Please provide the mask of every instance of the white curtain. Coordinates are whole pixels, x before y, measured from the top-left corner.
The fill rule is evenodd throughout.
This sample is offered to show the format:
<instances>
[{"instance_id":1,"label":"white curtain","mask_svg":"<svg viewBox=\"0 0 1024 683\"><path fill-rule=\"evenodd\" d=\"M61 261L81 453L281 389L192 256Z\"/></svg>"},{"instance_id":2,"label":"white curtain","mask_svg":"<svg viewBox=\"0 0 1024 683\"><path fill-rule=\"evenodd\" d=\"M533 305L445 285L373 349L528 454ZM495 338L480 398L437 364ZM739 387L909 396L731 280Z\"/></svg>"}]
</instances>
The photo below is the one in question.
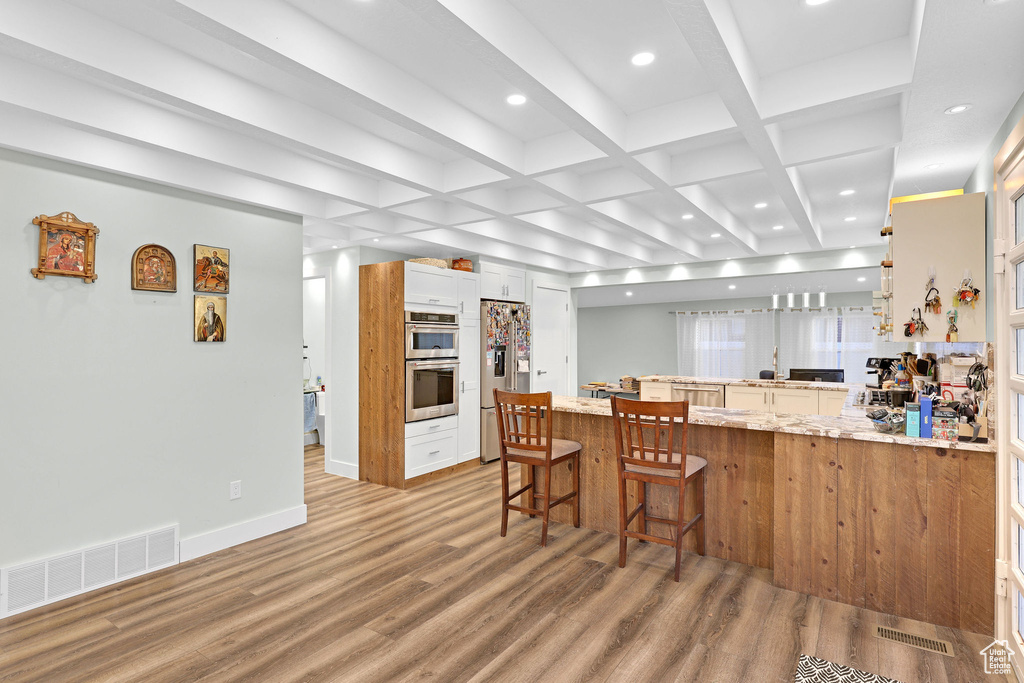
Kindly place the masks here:
<instances>
[{"instance_id":1,"label":"white curtain","mask_svg":"<svg viewBox=\"0 0 1024 683\"><path fill-rule=\"evenodd\" d=\"M770 312L747 312L721 311L694 314L686 313L677 313L677 345L679 374L686 376L734 378L757 378L760 370L770 369L774 334L774 318Z\"/></svg>"},{"instance_id":2,"label":"white curtain","mask_svg":"<svg viewBox=\"0 0 1024 683\"><path fill-rule=\"evenodd\" d=\"M791 368L809 368L830 369L843 367L840 356L839 333L840 310L836 308L812 309L784 310L780 316L780 375L787 376Z\"/></svg>"},{"instance_id":3,"label":"white curtain","mask_svg":"<svg viewBox=\"0 0 1024 683\"><path fill-rule=\"evenodd\" d=\"M869 307L842 308L840 350L846 383L863 383L869 381L865 366L869 357L893 355L884 353L880 346L880 338L874 328L880 320Z\"/></svg>"}]
</instances>

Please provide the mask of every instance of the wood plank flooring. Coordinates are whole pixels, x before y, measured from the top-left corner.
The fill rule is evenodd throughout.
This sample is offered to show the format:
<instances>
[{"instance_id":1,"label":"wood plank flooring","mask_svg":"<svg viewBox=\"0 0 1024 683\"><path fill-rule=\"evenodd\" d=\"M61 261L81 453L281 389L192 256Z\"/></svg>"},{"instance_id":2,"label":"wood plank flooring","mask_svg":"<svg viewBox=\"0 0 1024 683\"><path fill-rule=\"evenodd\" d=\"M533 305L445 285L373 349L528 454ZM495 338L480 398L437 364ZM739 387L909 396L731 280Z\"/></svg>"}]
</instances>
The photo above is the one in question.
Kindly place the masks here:
<instances>
[{"instance_id":1,"label":"wood plank flooring","mask_svg":"<svg viewBox=\"0 0 1024 683\"><path fill-rule=\"evenodd\" d=\"M632 545L626 568L617 569L617 538L610 534L553 523L548 548L539 547L540 521L513 517L507 538L499 538L499 471L496 463L403 492L324 474L322 448L306 447L306 525L0 622L0 681L400 681L430 679L441 681L791 681L800 652L905 681L960 682L985 680L978 651L989 642L982 636L903 619L774 587L770 571L709 557L685 556L682 583L672 582L673 550L656 544ZM954 642L958 656L950 658L875 639L871 628L878 623Z\"/></svg>"}]
</instances>

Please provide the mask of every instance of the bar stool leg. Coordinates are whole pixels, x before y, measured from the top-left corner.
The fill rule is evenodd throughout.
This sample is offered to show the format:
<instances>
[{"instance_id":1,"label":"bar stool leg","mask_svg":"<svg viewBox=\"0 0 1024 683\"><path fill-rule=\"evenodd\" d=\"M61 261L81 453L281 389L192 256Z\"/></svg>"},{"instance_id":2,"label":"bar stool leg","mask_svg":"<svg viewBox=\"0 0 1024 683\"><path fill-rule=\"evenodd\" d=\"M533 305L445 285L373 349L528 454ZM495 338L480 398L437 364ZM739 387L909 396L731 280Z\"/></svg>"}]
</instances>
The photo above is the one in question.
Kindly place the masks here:
<instances>
[{"instance_id":1,"label":"bar stool leg","mask_svg":"<svg viewBox=\"0 0 1024 683\"><path fill-rule=\"evenodd\" d=\"M529 492L529 503L527 507L531 508L536 508L535 485L536 485L535 466L529 464L527 478L528 476ZM536 515L532 513L528 515L531 519L536 517Z\"/></svg>"},{"instance_id":2,"label":"bar stool leg","mask_svg":"<svg viewBox=\"0 0 1024 683\"><path fill-rule=\"evenodd\" d=\"M625 478L620 470L618 478L619 494L619 538L620 542L619 555L619 568L625 567L627 552L626 524L627 514L627 490Z\"/></svg>"},{"instance_id":3,"label":"bar stool leg","mask_svg":"<svg viewBox=\"0 0 1024 683\"><path fill-rule=\"evenodd\" d=\"M551 496L551 474L550 467L545 467L544 498L543 512L542 533L541 543L542 547L546 546L548 533L549 516Z\"/></svg>"},{"instance_id":4,"label":"bar stool leg","mask_svg":"<svg viewBox=\"0 0 1024 683\"><path fill-rule=\"evenodd\" d=\"M647 483L643 481L637 481L637 488L638 502L640 506L638 516L639 531L644 534L649 534L646 516L646 491ZM646 543L647 541L640 539L639 543Z\"/></svg>"},{"instance_id":5,"label":"bar stool leg","mask_svg":"<svg viewBox=\"0 0 1024 683\"><path fill-rule=\"evenodd\" d=\"M683 536L682 530L686 522L684 515L685 489L685 479L683 479L679 488L678 509L678 514L676 527L675 560L675 572L674 577L677 583L680 579L681 555L682 554Z\"/></svg>"},{"instance_id":6,"label":"bar stool leg","mask_svg":"<svg viewBox=\"0 0 1024 683\"><path fill-rule=\"evenodd\" d=\"M574 495L573 516L573 526L579 529L580 525L580 455L578 452L570 464L573 468L573 476L575 496Z\"/></svg>"},{"instance_id":7,"label":"bar stool leg","mask_svg":"<svg viewBox=\"0 0 1024 683\"><path fill-rule=\"evenodd\" d=\"M508 463L503 457L500 462L501 472L502 502L502 510L501 529L500 536L505 537L507 532L508 516L509 490L509 480Z\"/></svg>"},{"instance_id":8,"label":"bar stool leg","mask_svg":"<svg viewBox=\"0 0 1024 683\"><path fill-rule=\"evenodd\" d=\"M705 540L705 472L707 468L705 467L700 470L700 483L696 493L697 511L700 517L694 529L697 548L697 554L704 556L706 551Z\"/></svg>"}]
</instances>

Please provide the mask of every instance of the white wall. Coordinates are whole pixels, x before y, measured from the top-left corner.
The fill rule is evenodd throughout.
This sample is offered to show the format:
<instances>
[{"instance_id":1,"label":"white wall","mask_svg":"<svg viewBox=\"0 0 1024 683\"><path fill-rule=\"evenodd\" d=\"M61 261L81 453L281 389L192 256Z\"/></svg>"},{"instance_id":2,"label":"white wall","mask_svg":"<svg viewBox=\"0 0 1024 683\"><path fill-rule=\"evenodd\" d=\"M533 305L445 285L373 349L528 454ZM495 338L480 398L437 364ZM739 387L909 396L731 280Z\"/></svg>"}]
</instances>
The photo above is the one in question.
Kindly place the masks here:
<instances>
[{"instance_id":1,"label":"white wall","mask_svg":"<svg viewBox=\"0 0 1024 683\"><path fill-rule=\"evenodd\" d=\"M304 520L300 385L301 363L301 228L298 219L0 149L0 220L4 241L0 253L0 301L4 315L0 337L0 566L11 566L178 522L183 542L267 516L300 511ZM29 272L37 257L38 233L32 217L68 211L98 226L95 284L55 276L36 281ZM194 343L193 302L190 267L193 242L231 249L231 292L228 296L226 343ZM135 248L150 241L168 247L176 258L179 270L177 294L131 291L129 262ZM228 487L231 480L242 480L243 498L229 502Z\"/></svg>"},{"instance_id":2,"label":"white wall","mask_svg":"<svg viewBox=\"0 0 1024 683\"><path fill-rule=\"evenodd\" d=\"M308 255L303 259L302 276L307 277L322 275L326 278L327 344L324 378L326 389L326 430L325 471L358 480L359 314L359 265L405 259L407 255L364 247L347 247Z\"/></svg>"}]
</instances>

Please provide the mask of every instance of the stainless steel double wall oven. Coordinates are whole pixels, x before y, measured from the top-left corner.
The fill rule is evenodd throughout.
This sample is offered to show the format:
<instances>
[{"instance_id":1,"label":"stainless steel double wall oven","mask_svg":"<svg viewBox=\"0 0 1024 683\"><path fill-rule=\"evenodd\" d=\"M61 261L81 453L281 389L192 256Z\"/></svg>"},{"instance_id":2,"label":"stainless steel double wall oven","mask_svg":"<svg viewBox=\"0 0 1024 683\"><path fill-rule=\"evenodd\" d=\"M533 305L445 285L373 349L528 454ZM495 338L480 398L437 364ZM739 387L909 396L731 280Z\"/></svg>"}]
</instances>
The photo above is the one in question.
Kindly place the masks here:
<instances>
[{"instance_id":1,"label":"stainless steel double wall oven","mask_svg":"<svg viewBox=\"0 0 1024 683\"><path fill-rule=\"evenodd\" d=\"M405 317L406 397L406 423L458 414L459 355L459 333L458 318L457 314L406 311Z\"/></svg>"}]
</instances>

